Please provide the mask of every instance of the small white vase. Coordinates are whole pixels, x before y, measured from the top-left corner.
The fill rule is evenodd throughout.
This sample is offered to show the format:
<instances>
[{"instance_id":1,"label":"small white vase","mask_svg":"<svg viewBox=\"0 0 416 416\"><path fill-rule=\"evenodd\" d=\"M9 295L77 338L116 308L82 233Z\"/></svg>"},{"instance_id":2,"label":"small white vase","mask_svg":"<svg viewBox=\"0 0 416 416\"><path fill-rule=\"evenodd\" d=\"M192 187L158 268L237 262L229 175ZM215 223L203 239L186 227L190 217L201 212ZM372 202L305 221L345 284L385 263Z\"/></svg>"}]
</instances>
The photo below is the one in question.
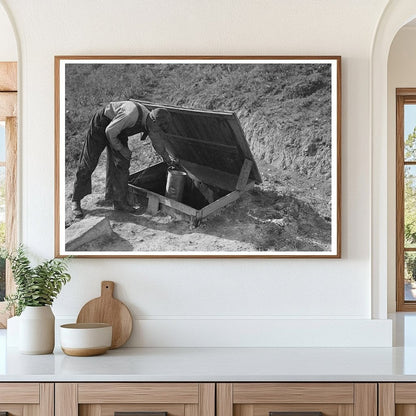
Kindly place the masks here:
<instances>
[{"instance_id":1,"label":"small white vase","mask_svg":"<svg viewBox=\"0 0 416 416\"><path fill-rule=\"evenodd\" d=\"M18 348L19 342L18 343L19 337L19 322L20 318L19 316L15 316L7 319L7 331L6 335L7 343L7 347L13 347Z\"/></svg>"},{"instance_id":2,"label":"small white vase","mask_svg":"<svg viewBox=\"0 0 416 416\"><path fill-rule=\"evenodd\" d=\"M19 321L19 351L24 354L48 354L53 352L55 337L55 318L50 306L26 306L21 315Z\"/></svg>"}]
</instances>

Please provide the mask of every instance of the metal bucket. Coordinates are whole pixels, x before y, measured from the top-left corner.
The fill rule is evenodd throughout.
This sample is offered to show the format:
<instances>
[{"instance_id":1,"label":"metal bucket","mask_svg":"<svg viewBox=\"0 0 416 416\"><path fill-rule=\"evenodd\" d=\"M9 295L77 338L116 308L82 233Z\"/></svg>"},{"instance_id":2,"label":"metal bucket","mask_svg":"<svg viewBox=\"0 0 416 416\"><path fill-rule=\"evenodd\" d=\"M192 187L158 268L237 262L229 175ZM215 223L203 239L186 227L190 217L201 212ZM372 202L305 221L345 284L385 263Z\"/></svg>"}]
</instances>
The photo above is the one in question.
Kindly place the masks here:
<instances>
[{"instance_id":1,"label":"metal bucket","mask_svg":"<svg viewBox=\"0 0 416 416\"><path fill-rule=\"evenodd\" d=\"M186 173L182 171L171 169L173 170L168 170L167 181L165 193L165 196L180 202L182 200L184 189L186 178Z\"/></svg>"}]
</instances>

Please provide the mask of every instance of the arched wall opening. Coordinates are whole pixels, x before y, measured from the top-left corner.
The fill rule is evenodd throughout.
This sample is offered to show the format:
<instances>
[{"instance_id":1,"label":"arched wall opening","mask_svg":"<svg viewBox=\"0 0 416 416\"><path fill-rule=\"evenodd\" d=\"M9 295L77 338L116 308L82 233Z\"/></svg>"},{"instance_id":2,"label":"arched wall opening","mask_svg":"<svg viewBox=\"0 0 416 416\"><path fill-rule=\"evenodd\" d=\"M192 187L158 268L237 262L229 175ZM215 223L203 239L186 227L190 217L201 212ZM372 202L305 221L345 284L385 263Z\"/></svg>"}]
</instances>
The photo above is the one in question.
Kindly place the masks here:
<instances>
[{"instance_id":1,"label":"arched wall opening","mask_svg":"<svg viewBox=\"0 0 416 416\"><path fill-rule=\"evenodd\" d=\"M388 119L387 121L388 153L387 167L389 212L388 223L388 245L389 259L391 259L388 264L388 311L393 313L396 309L396 295L400 295L405 296L406 300L412 299L414 291L411 287L410 283L406 283L405 289L400 288L396 289L396 280L395 276L397 267L394 254L396 251L395 240L396 242L395 213L395 209L394 202L397 191L396 187L395 174L396 161L399 155L396 155L396 118L396 103L397 99L396 94L396 89L399 88L411 89L416 88L416 54L414 50L414 46L416 42L416 20L414 20L404 26L398 31L393 40L391 45L388 60L388 87L387 91ZM413 130L415 123L415 119L413 113L416 106L407 104L406 109L407 116L405 126L404 138L405 140L410 132L409 129ZM409 273L412 268L411 259L407 267ZM410 259L414 257L413 253L406 252ZM401 293L396 293L399 289ZM412 172L414 168L410 168Z\"/></svg>"},{"instance_id":2,"label":"arched wall opening","mask_svg":"<svg viewBox=\"0 0 416 416\"><path fill-rule=\"evenodd\" d=\"M395 218L396 213L395 198L395 99L394 93L396 82L389 81L389 55L396 36L402 28L416 17L416 5L413 0L399 0L388 4L380 20L373 42L371 66L371 127L372 149L371 154L372 188L372 222L371 226L372 234L371 238L372 280L372 317L378 319L385 319L388 312L395 312L395 259L396 239Z\"/></svg>"}]
</instances>

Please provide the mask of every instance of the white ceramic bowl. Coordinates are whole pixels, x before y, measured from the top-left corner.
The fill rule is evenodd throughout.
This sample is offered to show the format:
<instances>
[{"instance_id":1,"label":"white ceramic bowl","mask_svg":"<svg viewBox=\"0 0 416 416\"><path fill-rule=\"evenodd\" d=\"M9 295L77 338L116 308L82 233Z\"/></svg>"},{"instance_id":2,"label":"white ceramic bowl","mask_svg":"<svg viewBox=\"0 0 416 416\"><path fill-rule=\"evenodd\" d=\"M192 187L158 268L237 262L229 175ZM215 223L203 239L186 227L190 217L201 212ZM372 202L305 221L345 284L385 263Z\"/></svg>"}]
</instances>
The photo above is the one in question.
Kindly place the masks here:
<instances>
[{"instance_id":1,"label":"white ceramic bowl","mask_svg":"<svg viewBox=\"0 0 416 416\"><path fill-rule=\"evenodd\" d=\"M72 323L70 324L61 325L60 330L60 334L61 348L65 354L75 356L89 356L102 354L110 348L112 339L112 326L105 323Z\"/></svg>"}]
</instances>

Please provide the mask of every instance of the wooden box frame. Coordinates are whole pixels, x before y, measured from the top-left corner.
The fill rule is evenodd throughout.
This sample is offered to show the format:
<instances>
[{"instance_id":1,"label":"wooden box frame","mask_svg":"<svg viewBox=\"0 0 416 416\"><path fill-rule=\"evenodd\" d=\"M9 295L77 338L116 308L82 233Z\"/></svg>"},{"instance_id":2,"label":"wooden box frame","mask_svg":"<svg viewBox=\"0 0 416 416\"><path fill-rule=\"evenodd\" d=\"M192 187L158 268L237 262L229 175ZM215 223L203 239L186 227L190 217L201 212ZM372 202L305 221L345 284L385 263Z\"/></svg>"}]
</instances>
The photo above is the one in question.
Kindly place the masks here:
<instances>
[{"instance_id":1,"label":"wooden box frame","mask_svg":"<svg viewBox=\"0 0 416 416\"><path fill-rule=\"evenodd\" d=\"M145 194L148 199L147 211L155 215L159 210L164 208L168 213L171 209L176 213L184 216L184 219L189 219L192 225L197 227L203 219L214 213L220 209L225 207L240 198L243 193L254 188L254 180L249 180L249 176L252 164L250 160L246 159L240 172L235 189L226 195L210 203L201 209L197 209L175 200L147 189L129 184L131 192L135 194Z\"/></svg>"},{"instance_id":2,"label":"wooden box frame","mask_svg":"<svg viewBox=\"0 0 416 416\"><path fill-rule=\"evenodd\" d=\"M202 56L127 56L55 56L55 150L56 181L55 190L55 254L58 258L69 254L79 257L140 257L145 258L176 257L183 257L276 258L341 258L341 252L341 72L341 58L337 56L232 56L224 57ZM65 142L64 106L65 98L65 65L76 63L82 64L93 62L104 64L112 64L121 62L136 63L158 63L162 64L174 62L195 63L224 63L236 61L246 63L271 64L296 63L329 63L332 69L331 82L332 93L331 110L332 117L331 138L332 151L331 162L331 194L330 201L332 205L331 216L331 241L329 250L319 251L256 251L252 252L204 251L189 252L182 251L176 252L168 249L156 252L136 251L128 252L124 251L98 252L94 251L72 252L65 249L65 230L64 226L65 206L63 199L65 194L65 183L63 179L64 159L63 154ZM245 192L253 188L254 184L248 177L250 173L250 161L246 160L242 166L236 188L226 196L215 201L202 209L197 210L167 198L161 195L155 195L148 191L149 204L148 209L155 212L160 205L169 207L190 217L194 223L198 223L209 215L239 198Z\"/></svg>"}]
</instances>

